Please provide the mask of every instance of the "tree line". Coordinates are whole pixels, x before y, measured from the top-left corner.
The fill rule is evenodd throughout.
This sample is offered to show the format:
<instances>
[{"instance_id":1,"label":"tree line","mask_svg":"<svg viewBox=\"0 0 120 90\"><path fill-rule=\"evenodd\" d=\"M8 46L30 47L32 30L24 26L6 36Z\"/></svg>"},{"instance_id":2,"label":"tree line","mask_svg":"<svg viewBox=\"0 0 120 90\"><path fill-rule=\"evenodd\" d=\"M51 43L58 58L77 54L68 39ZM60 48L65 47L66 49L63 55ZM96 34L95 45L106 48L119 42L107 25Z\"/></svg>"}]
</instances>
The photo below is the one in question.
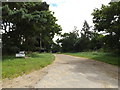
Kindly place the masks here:
<instances>
[{"instance_id":1,"label":"tree line","mask_svg":"<svg viewBox=\"0 0 120 90\"><path fill-rule=\"evenodd\" d=\"M88 21L85 21L83 27L80 31L80 34L78 29L77 31L76 28L71 32L69 33L63 33L65 34L61 35L62 39L57 39L56 42L57 42L54 46L54 52L78 52L89 51L93 51L100 50L109 52L120 53L120 2L112 2L108 4L110 5L102 5L102 6L99 10L98 8L94 9L93 14L92 12L94 27L95 28L91 30L90 28L91 28L87 22Z\"/></svg>"},{"instance_id":2,"label":"tree line","mask_svg":"<svg viewBox=\"0 0 120 90\"><path fill-rule=\"evenodd\" d=\"M110 5L103 5L99 10L98 8L94 9L93 14L92 12L94 27L91 31L91 28L87 22L87 21L84 22L83 27L81 30L77 30L76 26L73 31L68 33L61 34L62 29L61 26L56 23L57 20L53 12L49 10L49 5L45 2L4 2L0 8L1 10L2 8L2 28L4 31L2 34L2 36L3 54L8 54L15 53L22 50L27 51L38 51L43 52L41 51L51 52L49 51L56 52L80 52L94 50L94 51L98 50L102 50L111 52L115 52L119 53L120 51L120 2L112 2L108 4ZM56 43L52 42L55 35L59 35L63 38L61 39L57 38ZM101 32L103 33L101 35L100 31Z\"/></svg>"}]
</instances>

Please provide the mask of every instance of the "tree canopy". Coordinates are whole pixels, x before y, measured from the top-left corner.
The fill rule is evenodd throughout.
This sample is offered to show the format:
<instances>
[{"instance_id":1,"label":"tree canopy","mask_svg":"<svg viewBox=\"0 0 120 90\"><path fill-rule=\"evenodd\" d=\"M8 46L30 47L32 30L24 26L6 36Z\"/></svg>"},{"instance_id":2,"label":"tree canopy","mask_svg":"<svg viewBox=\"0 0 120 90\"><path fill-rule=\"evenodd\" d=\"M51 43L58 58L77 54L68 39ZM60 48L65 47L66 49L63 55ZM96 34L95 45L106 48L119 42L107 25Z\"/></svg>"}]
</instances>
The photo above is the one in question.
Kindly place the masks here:
<instances>
[{"instance_id":1,"label":"tree canopy","mask_svg":"<svg viewBox=\"0 0 120 90\"><path fill-rule=\"evenodd\" d=\"M61 28L56 22L57 20L55 16L54 18L54 14L53 12L49 10L49 5L45 2L4 2L2 8L2 28L5 32L2 34L3 38L3 51L7 52L7 51L11 52L15 52L21 50L32 51L41 50L43 49L47 51L50 51L52 43L53 43L52 39L53 39L55 34L60 34Z\"/></svg>"},{"instance_id":2,"label":"tree canopy","mask_svg":"<svg viewBox=\"0 0 120 90\"><path fill-rule=\"evenodd\" d=\"M112 2L110 3L108 4L110 5L102 5L102 6L99 10L98 8L94 10L93 14L92 12L93 18L93 22L95 26L95 30L99 31L97 32L103 31L107 33L107 35L105 35L104 40L106 48L110 50L110 49L116 51L120 51L120 2Z\"/></svg>"}]
</instances>

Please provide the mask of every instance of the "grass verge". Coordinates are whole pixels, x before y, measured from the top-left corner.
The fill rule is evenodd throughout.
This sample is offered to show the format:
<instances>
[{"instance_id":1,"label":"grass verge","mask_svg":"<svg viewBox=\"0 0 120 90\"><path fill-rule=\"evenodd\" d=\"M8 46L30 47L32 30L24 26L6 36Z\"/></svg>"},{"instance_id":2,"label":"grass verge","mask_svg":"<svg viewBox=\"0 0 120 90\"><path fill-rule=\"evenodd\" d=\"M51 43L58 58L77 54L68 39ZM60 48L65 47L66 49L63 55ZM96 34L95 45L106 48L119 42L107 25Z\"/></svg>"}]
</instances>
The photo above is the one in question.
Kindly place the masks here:
<instances>
[{"instance_id":1,"label":"grass verge","mask_svg":"<svg viewBox=\"0 0 120 90\"><path fill-rule=\"evenodd\" d=\"M75 56L82 57L90 58L91 59L100 61L110 64L118 66L120 66L118 62L119 59L120 61L120 56L110 53L98 52L80 52L78 53L63 53L63 54Z\"/></svg>"},{"instance_id":2,"label":"grass verge","mask_svg":"<svg viewBox=\"0 0 120 90\"><path fill-rule=\"evenodd\" d=\"M35 70L37 70L46 66L49 64L51 64L54 60L54 56L52 54L46 53L38 54L40 53L34 53L27 55L29 57L25 58L16 58L13 56L5 56L3 57L2 66L2 79L8 78L12 78L17 77L21 75L29 73Z\"/></svg>"}]
</instances>

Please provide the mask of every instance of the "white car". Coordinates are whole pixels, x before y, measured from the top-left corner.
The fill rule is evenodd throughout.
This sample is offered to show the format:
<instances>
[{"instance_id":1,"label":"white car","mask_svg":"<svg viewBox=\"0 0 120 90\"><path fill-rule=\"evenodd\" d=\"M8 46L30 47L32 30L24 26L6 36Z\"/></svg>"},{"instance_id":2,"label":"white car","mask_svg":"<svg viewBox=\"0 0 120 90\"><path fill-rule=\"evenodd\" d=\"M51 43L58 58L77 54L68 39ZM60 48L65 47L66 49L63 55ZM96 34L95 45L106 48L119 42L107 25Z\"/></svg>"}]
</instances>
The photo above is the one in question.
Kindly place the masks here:
<instances>
[{"instance_id":1,"label":"white car","mask_svg":"<svg viewBox=\"0 0 120 90\"><path fill-rule=\"evenodd\" d=\"M25 52L23 51L18 52L20 53L16 53L16 57L25 57Z\"/></svg>"}]
</instances>

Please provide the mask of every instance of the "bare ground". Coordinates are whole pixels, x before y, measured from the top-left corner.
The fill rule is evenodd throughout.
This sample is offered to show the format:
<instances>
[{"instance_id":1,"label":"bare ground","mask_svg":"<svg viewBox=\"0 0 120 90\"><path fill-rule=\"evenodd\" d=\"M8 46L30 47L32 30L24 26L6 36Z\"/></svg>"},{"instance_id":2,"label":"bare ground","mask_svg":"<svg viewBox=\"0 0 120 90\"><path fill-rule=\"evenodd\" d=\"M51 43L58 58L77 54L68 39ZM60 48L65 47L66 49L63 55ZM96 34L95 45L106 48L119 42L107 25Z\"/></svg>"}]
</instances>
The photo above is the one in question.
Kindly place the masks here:
<instances>
[{"instance_id":1,"label":"bare ground","mask_svg":"<svg viewBox=\"0 0 120 90\"><path fill-rule=\"evenodd\" d=\"M76 57L67 55L57 54L55 55L56 59L53 63L54 64L49 65L46 67L40 70L35 71L29 74L21 76L17 78L11 79L12 80L7 79L3 80L2 85L3 88L118 88L118 67L112 65L97 61L92 60L85 58Z\"/></svg>"}]
</instances>

